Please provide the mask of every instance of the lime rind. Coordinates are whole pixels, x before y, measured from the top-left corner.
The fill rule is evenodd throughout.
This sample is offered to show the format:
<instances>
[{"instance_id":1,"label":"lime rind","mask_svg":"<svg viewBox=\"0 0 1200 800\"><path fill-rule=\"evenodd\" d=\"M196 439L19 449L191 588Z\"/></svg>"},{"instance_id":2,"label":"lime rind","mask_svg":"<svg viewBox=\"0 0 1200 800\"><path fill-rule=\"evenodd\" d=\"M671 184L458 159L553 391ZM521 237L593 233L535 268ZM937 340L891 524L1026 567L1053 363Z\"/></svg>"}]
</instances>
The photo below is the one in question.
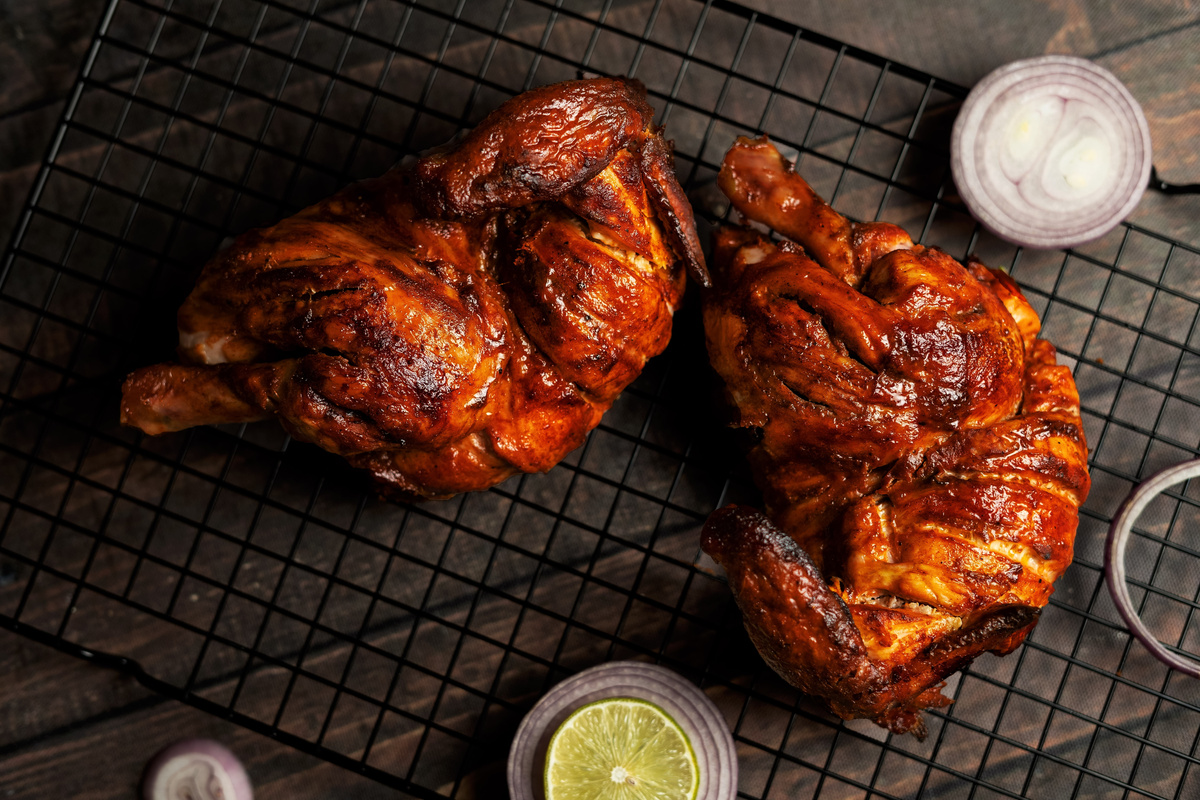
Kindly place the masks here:
<instances>
[{"instance_id":1,"label":"lime rind","mask_svg":"<svg viewBox=\"0 0 1200 800\"><path fill-rule=\"evenodd\" d=\"M578 708L555 731L547 748L545 790L547 800L696 800L700 782L699 767L695 752L686 731L660 706L642 699L621 697L598 700Z\"/></svg>"}]
</instances>

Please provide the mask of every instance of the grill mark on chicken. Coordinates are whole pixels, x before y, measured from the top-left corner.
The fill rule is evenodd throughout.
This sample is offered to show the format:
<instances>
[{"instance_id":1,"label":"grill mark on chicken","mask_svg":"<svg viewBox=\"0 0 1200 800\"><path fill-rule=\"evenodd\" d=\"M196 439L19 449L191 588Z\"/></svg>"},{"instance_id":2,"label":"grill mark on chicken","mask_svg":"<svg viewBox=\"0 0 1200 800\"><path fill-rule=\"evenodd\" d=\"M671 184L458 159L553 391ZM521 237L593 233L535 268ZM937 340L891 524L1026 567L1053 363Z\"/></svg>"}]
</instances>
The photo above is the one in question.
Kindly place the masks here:
<instances>
[{"instance_id":1,"label":"grill mark on chicken","mask_svg":"<svg viewBox=\"0 0 1200 800\"><path fill-rule=\"evenodd\" d=\"M566 376L563 376L567 383L578 393L580 397L593 404L602 404L602 399L597 397L584 386ZM510 314L509 319L510 325L514 332L523 337L525 342L532 342L529 332L525 327L519 315L514 314Z\"/></svg>"},{"instance_id":2,"label":"grill mark on chicken","mask_svg":"<svg viewBox=\"0 0 1200 800\"><path fill-rule=\"evenodd\" d=\"M939 250L916 245L894 225L847 223L821 201L766 140L740 140L726 156L718 181L740 213L793 239L776 242L750 228L720 227L714 237L714 288L705 298L704 318L710 358L738 409L739 424L761 432L748 455L768 513L733 506L713 512L704 528L702 546L724 568L751 639L769 664L792 684L823 699L843 718L867 717L896 732L922 733L921 709L945 705L938 683L982 652L1008 653L1027 636L1071 557L1079 507L1088 493L1087 454L1075 385L1048 342L1037 339L1038 318L1011 279L972 260L964 267Z\"/></svg>"},{"instance_id":3,"label":"grill mark on chicken","mask_svg":"<svg viewBox=\"0 0 1200 800\"><path fill-rule=\"evenodd\" d=\"M798 402L813 408L819 412L832 417L836 414L833 407L827 404L811 398L805 392L798 388L790 382L783 380L782 385L788 389Z\"/></svg>"},{"instance_id":4,"label":"grill mark on chicken","mask_svg":"<svg viewBox=\"0 0 1200 800\"><path fill-rule=\"evenodd\" d=\"M965 483L980 482L997 482L1024 488L1035 489L1057 498L1061 502L1070 505L1076 504L1078 497L1077 492L1063 486L1061 482L1041 478L1036 473L1006 474L985 471L955 472L938 472L938 479L943 480L950 479Z\"/></svg>"},{"instance_id":5,"label":"grill mark on chicken","mask_svg":"<svg viewBox=\"0 0 1200 800\"><path fill-rule=\"evenodd\" d=\"M319 290L312 290L306 295L306 299L311 303L317 300L341 294L366 291L365 287L355 286L343 287Z\"/></svg>"},{"instance_id":6,"label":"grill mark on chicken","mask_svg":"<svg viewBox=\"0 0 1200 800\"><path fill-rule=\"evenodd\" d=\"M845 344L843 340L831 333L830 327L826 322L827 315L815 307L806 299L794 294L781 294L779 298L795 304L801 311L812 317L815 323L819 325L827 344L839 357L849 359L858 363L865 371L874 375L880 372L878 368L869 364Z\"/></svg>"}]
</instances>

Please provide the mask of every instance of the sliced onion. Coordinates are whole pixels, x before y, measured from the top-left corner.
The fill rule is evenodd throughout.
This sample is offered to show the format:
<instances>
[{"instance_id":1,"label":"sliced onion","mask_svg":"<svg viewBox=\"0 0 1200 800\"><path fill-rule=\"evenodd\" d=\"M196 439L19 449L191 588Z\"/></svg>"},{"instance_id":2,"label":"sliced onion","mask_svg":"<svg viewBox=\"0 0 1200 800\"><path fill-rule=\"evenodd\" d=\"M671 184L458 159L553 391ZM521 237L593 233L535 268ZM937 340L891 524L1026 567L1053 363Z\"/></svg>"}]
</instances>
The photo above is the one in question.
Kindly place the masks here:
<instances>
[{"instance_id":1,"label":"sliced onion","mask_svg":"<svg viewBox=\"0 0 1200 800\"><path fill-rule=\"evenodd\" d=\"M243 766L233 753L217 742L205 739L191 739L176 743L159 752L148 765L143 780L143 796L145 800L253 800L252 786Z\"/></svg>"},{"instance_id":2,"label":"sliced onion","mask_svg":"<svg viewBox=\"0 0 1200 800\"><path fill-rule=\"evenodd\" d=\"M669 669L641 662L617 661L590 668L558 684L535 705L520 724L510 749L507 769L509 794L512 800L540 800L547 746L552 735L573 711L584 705L601 699L619 697L642 699L658 705L672 717L688 735L701 770L697 800L733 800L737 790L737 758L732 736L724 719L714 704L696 685Z\"/></svg>"},{"instance_id":3,"label":"sliced onion","mask_svg":"<svg viewBox=\"0 0 1200 800\"><path fill-rule=\"evenodd\" d=\"M996 235L1015 244L1038 248L1068 248L1100 237L1122 221L1136 206L1148 184L1151 166L1151 143L1148 125L1138 102L1112 74L1088 60L1069 56L1045 56L1013 62L990 73L971 91L956 120L951 138L951 165L958 192L974 216Z\"/></svg>"},{"instance_id":4,"label":"sliced onion","mask_svg":"<svg viewBox=\"0 0 1200 800\"><path fill-rule=\"evenodd\" d=\"M1122 504L1110 527L1106 541L1105 562L1106 582L1118 610L1132 634L1157 658L1171 668L1200 679L1200 664L1170 650L1157 640L1145 625L1135 609L1126 583L1125 554L1127 542L1134 523L1151 500L1169 487L1200 475L1200 460L1191 460L1164 470L1154 475L1135 488Z\"/></svg>"}]
</instances>

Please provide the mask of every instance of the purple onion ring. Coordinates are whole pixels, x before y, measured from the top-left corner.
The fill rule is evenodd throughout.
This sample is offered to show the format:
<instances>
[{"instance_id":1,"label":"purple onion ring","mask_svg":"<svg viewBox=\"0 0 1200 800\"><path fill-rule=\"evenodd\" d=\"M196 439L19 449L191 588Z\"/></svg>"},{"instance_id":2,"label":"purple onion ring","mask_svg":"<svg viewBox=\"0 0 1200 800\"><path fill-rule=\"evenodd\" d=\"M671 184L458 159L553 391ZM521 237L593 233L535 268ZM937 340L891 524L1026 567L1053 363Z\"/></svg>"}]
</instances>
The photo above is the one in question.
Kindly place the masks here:
<instances>
[{"instance_id":1,"label":"purple onion ring","mask_svg":"<svg viewBox=\"0 0 1200 800\"><path fill-rule=\"evenodd\" d=\"M642 662L618 661L592 667L556 685L530 711L519 726L509 752L507 780L511 800L544 800L545 755L551 736L572 712L586 704L607 698L635 698L655 703L675 720L688 736L696 756L700 771L700 784L695 800L733 800L737 791L738 766L733 739L725 720L713 702L694 684L667 668Z\"/></svg>"},{"instance_id":2,"label":"purple onion ring","mask_svg":"<svg viewBox=\"0 0 1200 800\"><path fill-rule=\"evenodd\" d=\"M1200 475L1200 459L1185 462L1160 471L1136 487L1121 505L1109 529L1105 553L1105 570L1106 582L1118 611L1133 635L1158 659L1171 668L1193 677L1200 678L1200 664L1171 651L1155 638L1143 622L1135 609L1126 583L1125 550L1134 523L1152 499L1169 487Z\"/></svg>"}]
</instances>

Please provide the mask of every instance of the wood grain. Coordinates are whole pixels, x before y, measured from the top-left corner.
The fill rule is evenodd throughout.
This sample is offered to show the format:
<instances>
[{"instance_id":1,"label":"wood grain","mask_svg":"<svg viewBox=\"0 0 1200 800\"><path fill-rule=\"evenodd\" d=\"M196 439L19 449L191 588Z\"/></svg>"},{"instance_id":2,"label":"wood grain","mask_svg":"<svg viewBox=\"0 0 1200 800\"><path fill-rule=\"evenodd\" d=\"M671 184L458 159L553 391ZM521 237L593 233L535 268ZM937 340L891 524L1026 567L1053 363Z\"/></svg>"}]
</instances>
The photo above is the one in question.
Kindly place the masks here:
<instances>
[{"instance_id":1,"label":"wood grain","mask_svg":"<svg viewBox=\"0 0 1200 800\"><path fill-rule=\"evenodd\" d=\"M135 796L143 767L158 749L182 737L201 737L221 740L244 761L259 798L394 798L398 793L343 769L305 755L265 737L182 704L157 698L116 673L86 665L5 631L0 632L0 673L18 682L19 695L8 685L0 714L11 724L10 714L20 717L20 734L33 743L15 749L9 736L15 728L7 724L0 737L0 798L70 798L86 800Z\"/></svg>"},{"instance_id":2,"label":"wood grain","mask_svg":"<svg viewBox=\"0 0 1200 800\"><path fill-rule=\"evenodd\" d=\"M6 241L20 207L18 199L25 197L62 109L64 100L74 81L82 55L86 51L104 5L103 0L48 0L44 2L5 3L0 8L0 109L0 195L7 199L0 205L0 233Z\"/></svg>"}]
</instances>

